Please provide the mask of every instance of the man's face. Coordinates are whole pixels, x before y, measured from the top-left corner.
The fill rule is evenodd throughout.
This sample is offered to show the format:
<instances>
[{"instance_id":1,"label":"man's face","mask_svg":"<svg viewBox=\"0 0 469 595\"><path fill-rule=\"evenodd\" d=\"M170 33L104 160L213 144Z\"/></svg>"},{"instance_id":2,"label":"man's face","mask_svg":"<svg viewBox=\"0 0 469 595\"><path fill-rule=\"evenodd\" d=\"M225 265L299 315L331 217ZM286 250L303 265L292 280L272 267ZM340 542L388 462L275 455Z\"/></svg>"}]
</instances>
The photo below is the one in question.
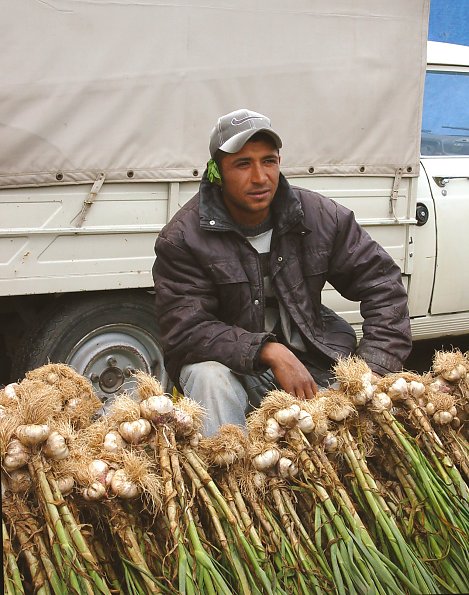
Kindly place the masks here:
<instances>
[{"instance_id":1,"label":"man's face","mask_svg":"<svg viewBox=\"0 0 469 595\"><path fill-rule=\"evenodd\" d=\"M260 224L268 215L270 207L278 186L280 170L280 158L277 149L273 143L263 139L257 139L253 141L248 141L240 151L234 154L225 154L221 160L222 192L224 203L234 221L243 225L252 226Z\"/></svg>"}]
</instances>

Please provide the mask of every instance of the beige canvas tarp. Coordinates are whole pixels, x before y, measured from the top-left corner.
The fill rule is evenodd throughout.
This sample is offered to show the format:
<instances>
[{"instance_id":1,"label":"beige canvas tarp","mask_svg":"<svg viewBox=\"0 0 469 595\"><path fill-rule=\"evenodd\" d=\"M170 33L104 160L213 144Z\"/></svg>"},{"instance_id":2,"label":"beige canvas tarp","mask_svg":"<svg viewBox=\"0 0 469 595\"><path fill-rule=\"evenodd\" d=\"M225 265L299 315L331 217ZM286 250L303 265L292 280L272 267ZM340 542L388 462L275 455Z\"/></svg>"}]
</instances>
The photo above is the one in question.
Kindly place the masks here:
<instances>
[{"instance_id":1,"label":"beige canvas tarp","mask_svg":"<svg viewBox=\"0 0 469 595\"><path fill-rule=\"evenodd\" d=\"M184 180L201 174L208 158L208 135L218 116L242 106L267 114L283 140L283 172L301 175L311 170L340 175L355 173L392 175L400 166L408 176L417 174L420 136L420 119L428 19L428 0L137 0L1 0L2 28L0 59L0 186L40 185L90 182L102 171L108 180Z\"/></svg>"}]
</instances>

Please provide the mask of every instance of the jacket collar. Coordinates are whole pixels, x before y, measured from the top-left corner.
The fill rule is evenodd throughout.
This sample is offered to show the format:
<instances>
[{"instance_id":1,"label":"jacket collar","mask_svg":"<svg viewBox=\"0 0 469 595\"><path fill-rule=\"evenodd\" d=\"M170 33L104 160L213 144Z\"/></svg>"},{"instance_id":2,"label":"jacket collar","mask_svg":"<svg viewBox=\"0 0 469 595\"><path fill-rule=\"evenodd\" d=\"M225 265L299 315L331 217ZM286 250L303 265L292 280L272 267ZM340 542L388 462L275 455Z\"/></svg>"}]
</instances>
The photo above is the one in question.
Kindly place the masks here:
<instances>
[{"instance_id":1,"label":"jacket collar","mask_svg":"<svg viewBox=\"0 0 469 595\"><path fill-rule=\"evenodd\" d=\"M238 231L237 226L229 214L223 202L221 188L215 184L209 182L207 178L207 171L205 171L202 178L199 191L199 204L200 226L204 229L215 231ZM294 192L286 178L280 173L279 185L271 206L274 224L277 233L281 234L293 229L296 225L300 232L307 229L303 224L303 211L298 193Z\"/></svg>"}]
</instances>

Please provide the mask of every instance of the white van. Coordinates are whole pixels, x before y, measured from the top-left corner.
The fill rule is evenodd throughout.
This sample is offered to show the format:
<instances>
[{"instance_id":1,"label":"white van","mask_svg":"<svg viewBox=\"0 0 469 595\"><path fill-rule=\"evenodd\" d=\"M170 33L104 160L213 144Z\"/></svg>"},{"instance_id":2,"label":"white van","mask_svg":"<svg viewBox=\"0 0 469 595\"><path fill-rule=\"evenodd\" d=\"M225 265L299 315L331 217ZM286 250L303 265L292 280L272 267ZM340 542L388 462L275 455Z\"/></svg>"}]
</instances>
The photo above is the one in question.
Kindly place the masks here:
<instances>
[{"instance_id":1,"label":"white van","mask_svg":"<svg viewBox=\"0 0 469 595\"><path fill-rule=\"evenodd\" d=\"M352 208L361 224L387 249L401 268L407 288L415 340L469 332L469 273L463 262L469 248L465 227L469 206L469 47L428 44L429 72L425 81L429 0L374 0L346 4L333 0L262 1L222 0L215 2L91 2L64 0L34 4L9 0L4 29L0 66L3 76L0 103L0 383L19 378L27 371L49 361L66 361L89 379L104 398L132 385L132 370L142 368L166 381L162 355L157 337L151 275L154 238L171 216L195 193L208 156L208 133L219 115L243 106L268 114L283 138L282 171L298 185L312 188ZM361 330L358 304L349 303L326 285L323 300Z\"/></svg>"}]
</instances>

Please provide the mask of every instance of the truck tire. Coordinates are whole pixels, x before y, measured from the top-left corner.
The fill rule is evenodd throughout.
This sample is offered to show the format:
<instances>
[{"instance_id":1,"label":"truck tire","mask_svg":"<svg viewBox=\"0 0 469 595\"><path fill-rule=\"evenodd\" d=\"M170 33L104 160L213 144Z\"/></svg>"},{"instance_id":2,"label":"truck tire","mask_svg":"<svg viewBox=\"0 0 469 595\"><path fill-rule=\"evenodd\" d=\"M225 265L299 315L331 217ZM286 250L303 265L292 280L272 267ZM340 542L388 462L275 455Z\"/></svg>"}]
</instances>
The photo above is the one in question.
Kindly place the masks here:
<instances>
[{"instance_id":1,"label":"truck tire","mask_svg":"<svg viewBox=\"0 0 469 595\"><path fill-rule=\"evenodd\" d=\"M150 294L137 292L112 292L90 296L76 296L59 303L40 314L41 321L25 338L16 360L13 364L13 380L21 379L26 372L49 362L61 362L69 365L92 382L94 389L104 402L124 390L132 390L135 384L132 374L137 369L150 373L161 381L165 389L168 381L163 362L163 353L158 339L154 300Z\"/></svg>"}]
</instances>

